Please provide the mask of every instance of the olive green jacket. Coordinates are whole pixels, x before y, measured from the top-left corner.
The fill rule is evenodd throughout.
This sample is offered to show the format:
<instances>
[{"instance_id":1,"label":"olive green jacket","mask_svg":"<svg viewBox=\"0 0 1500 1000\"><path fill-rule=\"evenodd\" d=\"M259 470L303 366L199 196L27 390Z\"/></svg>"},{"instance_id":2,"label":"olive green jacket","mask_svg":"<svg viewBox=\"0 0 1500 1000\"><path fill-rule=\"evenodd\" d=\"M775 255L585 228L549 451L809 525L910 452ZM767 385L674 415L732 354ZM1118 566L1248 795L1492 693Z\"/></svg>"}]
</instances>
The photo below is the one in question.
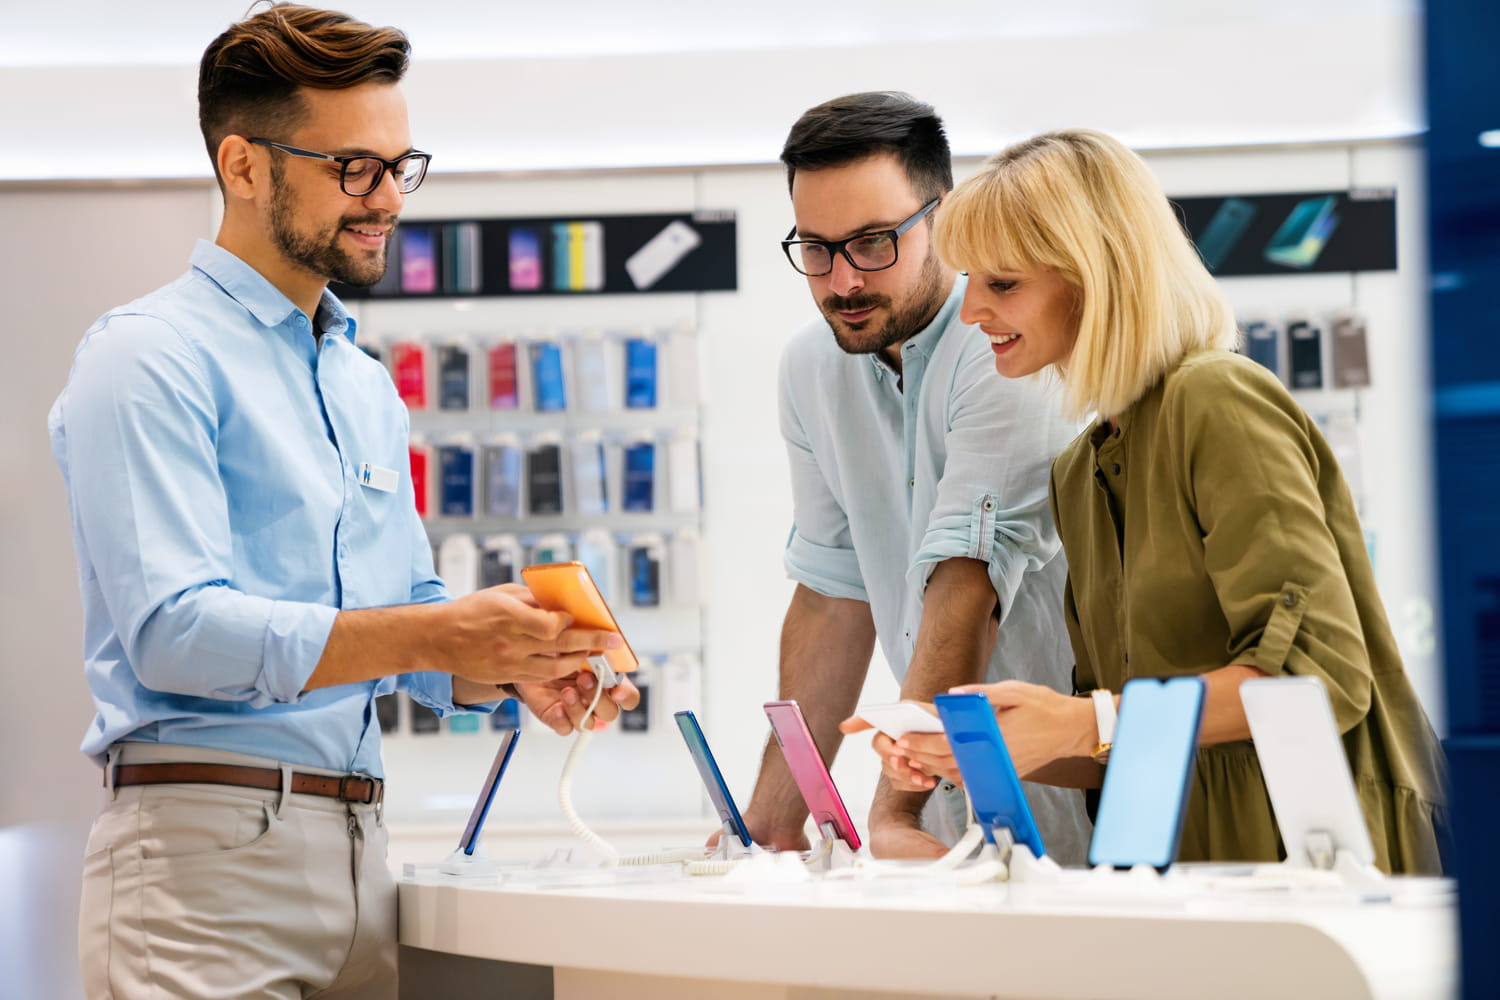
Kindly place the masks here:
<instances>
[{"instance_id":1,"label":"olive green jacket","mask_svg":"<svg viewBox=\"0 0 1500 1000\"><path fill-rule=\"evenodd\" d=\"M1252 664L1268 674L1316 675L1327 687L1381 868L1393 872L1439 872L1439 833L1446 823L1443 755L1403 667L1377 588L1353 501L1333 454L1310 418L1268 370L1234 353L1207 351L1188 356L1118 418L1116 431L1101 423L1072 442L1052 466L1052 507L1070 568L1064 611L1076 660L1075 683L1081 692L1097 687L1118 691L1128 678L1202 674L1232 663ZM1275 860L1285 857L1252 743L1243 740L1201 749L1182 838L1181 860Z\"/></svg>"}]
</instances>

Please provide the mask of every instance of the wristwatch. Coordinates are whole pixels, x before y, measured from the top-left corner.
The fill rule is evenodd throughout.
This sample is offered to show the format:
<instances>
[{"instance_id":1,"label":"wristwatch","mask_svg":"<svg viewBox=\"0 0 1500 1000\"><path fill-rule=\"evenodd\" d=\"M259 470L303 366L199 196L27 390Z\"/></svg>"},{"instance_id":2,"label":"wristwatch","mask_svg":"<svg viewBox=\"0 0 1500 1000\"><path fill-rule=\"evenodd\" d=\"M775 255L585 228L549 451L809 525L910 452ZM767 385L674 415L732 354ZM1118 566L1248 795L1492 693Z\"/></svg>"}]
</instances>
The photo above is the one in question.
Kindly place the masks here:
<instances>
[{"instance_id":1,"label":"wristwatch","mask_svg":"<svg viewBox=\"0 0 1500 1000\"><path fill-rule=\"evenodd\" d=\"M1107 763L1113 743L1116 720L1116 709L1112 693L1104 689L1095 689L1091 693L1095 713L1098 737L1098 744L1091 754L1092 759L1101 764Z\"/></svg>"}]
</instances>

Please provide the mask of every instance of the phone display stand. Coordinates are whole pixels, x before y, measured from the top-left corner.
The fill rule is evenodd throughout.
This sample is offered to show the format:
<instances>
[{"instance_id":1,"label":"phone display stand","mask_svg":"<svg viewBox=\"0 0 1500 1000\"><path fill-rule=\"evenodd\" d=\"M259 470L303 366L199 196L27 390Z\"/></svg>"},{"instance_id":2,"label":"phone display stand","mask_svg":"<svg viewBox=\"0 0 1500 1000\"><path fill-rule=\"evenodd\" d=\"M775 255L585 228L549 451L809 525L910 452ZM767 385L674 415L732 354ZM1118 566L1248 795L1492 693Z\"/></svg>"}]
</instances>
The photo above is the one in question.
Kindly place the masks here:
<instances>
[{"instance_id":1,"label":"phone display stand","mask_svg":"<svg viewBox=\"0 0 1500 1000\"><path fill-rule=\"evenodd\" d=\"M461 879L476 878L491 878L497 875L499 870L498 864L487 856L482 846L477 846L472 854L466 853L461 849L455 849L439 866L438 870L443 875Z\"/></svg>"},{"instance_id":2,"label":"phone display stand","mask_svg":"<svg viewBox=\"0 0 1500 1000\"><path fill-rule=\"evenodd\" d=\"M702 858L684 862L684 871L690 875L726 875L740 864L755 855L762 853L761 849L753 843L747 847L741 841L733 823L727 819L723 824L719 842L714 851Z\"/></svg>"},{"instance_id":3,"label":"phone display stand","mask_svg":"<svg viewBox=\"0 0 1500 1000\"><path fill-rule=\"evenodd\" d=\"M824 822L819 828L823 838L818 845L814 847L805 861L808 871L826 872L853 867L857 857L845 841L838 835L832 822Z\"/></svg>"},{"instance_id":4,"label":"phone display stand","mask_svg":"<svg viewBox=\"0 0 1500 1000\"><path fill-rule=\"evenodd\" d=\"M986 844L975 863L963 871L978 873L985 872L987 862L995 873L988 878L978 878L974 881L1007 880L1013 883L1042 884L1056 882L1061 876L1061 868L1053 859L1045 855L1038 857L1027 844L1017 842L1009 827L997 827L994 832L995 840L993 844Z\"/></svg>"}]
</instances>

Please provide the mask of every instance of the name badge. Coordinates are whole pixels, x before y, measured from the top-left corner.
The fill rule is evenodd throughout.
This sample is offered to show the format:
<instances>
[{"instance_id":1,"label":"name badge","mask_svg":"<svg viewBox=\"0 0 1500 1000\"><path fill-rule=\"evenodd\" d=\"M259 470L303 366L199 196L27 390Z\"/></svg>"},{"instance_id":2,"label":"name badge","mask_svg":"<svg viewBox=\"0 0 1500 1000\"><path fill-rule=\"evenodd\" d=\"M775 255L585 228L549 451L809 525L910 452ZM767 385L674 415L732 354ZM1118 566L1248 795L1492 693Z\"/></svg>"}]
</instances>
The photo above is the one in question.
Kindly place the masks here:
<instances>
[{"instance_id":1,"label":"name badge","mask_svg":"<svg viewBox=\"0 0 1500 1000\"><path fill-rule=\"evenodd\" d=\"M398 487L399 479L397 471L385 468L366 462L359 467L359 481L362 486L375 490L388 493L394 493Z\"/></svg>"}]
</instances>

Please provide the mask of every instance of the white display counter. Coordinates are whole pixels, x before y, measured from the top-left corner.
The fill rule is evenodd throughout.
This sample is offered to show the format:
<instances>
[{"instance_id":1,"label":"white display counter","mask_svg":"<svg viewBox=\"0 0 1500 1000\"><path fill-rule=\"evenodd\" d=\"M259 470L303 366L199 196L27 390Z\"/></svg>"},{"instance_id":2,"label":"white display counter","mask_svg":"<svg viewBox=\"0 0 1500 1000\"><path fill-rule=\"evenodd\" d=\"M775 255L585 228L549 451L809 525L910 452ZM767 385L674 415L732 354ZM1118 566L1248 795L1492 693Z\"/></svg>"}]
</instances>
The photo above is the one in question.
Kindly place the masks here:
<instances>
[{"instance_id":1,"label":"white display counter","mask_svg":"<svg viewBox=\"0 0 1500 1000\"><path fill-rule=\"evenodd\" d=\"M474 979L473 996L505 996L502 961L551 967L554 997L679 998L975 997L1164 1000L1259 998L1452 998L1457 992L1455 898L1432 880L1391 880L1390 889L1295 891L1277 886L1174 889L1165 882L1116 874L1090 879L1084 872L1065 885L950 886L933 880L746 882L687 877L659 869L645 872L521 874L487 885L421 876L400 885L400 941L418 950L426 969L439 969L448 955Z\"/></svg>"}]
</instances>

